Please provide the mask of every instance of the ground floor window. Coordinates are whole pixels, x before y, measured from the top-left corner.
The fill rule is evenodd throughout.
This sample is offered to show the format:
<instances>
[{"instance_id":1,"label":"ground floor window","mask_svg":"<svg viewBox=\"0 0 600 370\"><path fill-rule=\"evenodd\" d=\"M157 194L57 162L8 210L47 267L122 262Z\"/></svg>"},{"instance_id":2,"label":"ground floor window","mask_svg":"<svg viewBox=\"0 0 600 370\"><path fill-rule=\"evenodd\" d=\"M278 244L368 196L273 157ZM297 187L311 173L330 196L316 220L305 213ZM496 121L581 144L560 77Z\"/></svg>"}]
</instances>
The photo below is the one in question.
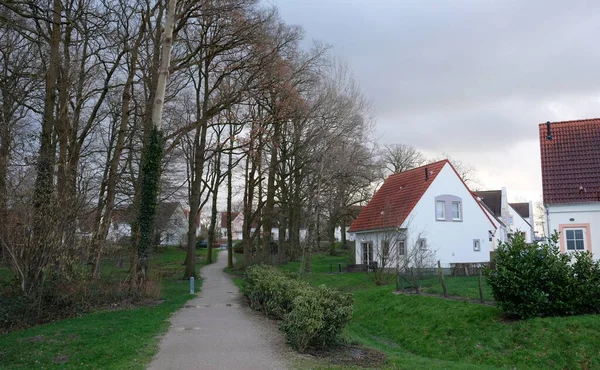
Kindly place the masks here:
<instances>
[{"instance_id":1,"label":"ground floor window","mask_svg":"<svg viewBox=\"0 0 600 370\"><path fill-rule=\"evenodd\" d=\"M581 251L585 250L584 231L583 229L566 229L565 232L566 243L566 247L567 251Z\"/></svg>"},{"instance_id":2,"label":"ground floor window","mask_svg":"<svg viewBox=\"0 0 600 370\"><path fill-rule=\"evenodd\" d=\"M406 254L406 248L405 241L399 241L398 244L398 254L402 256L405 256Z\"/></svg>"}]
</instances>

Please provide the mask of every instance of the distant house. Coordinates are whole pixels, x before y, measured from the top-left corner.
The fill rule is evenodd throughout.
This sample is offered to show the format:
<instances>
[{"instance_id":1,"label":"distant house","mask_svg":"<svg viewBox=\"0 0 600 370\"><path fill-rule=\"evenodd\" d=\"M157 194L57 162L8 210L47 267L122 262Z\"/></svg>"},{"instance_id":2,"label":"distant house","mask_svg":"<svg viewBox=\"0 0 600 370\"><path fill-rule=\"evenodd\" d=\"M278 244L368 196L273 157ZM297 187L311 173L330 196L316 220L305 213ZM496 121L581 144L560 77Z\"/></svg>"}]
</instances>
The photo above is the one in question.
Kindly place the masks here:
<instances>
[{"instance_id":1,"label":"distant house","mask_svg":"<svg viewBox=\"0 0 600 370\"><path fill-rule=\"evenodd\" d=\"M155 224L155 238L156 244L163 245L176 245L181 244L185 245L187 241L186 237L188 228L188 212L177 202L159 203ZM129 208L117 209L113 212L111 227L109 229L107 239L116 242L122 242L126 239L131 237L131 224L134 220L135 215L132 208L128 207Z\"/></svg>"},{"instance_id":2,"label":"distant house","mask_svg":"<svg viewBox=\"0 0 600 370\"><path fill-rule=\"evenodd\" d=\"M390 232L399 233L402 240L397 252L398 258L405 259L411 248L420 248L432 251L444 267L449 267L451 263L469 263L486 262L490 260L491 237L496 231L496 226L481 204L471 192L448 160L443 160L414 169L389 176L381 187L351 225L349 232L355 234L357 263L381 262L389 245L385 235ZM395 256L390 256L386 267L394 267L397 261Z\"/></svg>"},{"instance_id":3,"label":"distant house","mask_svg":"<svg viewBox=\"0 0 600 370\"><path fill-rule=\"evenodd\" d=\"M516 233L521 233L524 235L526 242L530 243L534 240L533 217L533 206L532 202L522 203L508 203L507 198L507 192L505 187L500 190L479 191L475 192L476 196L484 203L487 209L499 222L499 232L496 236L499 241L506 241Z\"/></svg>"},{"instance_id":4,"label":"distant house","mask_svg":"<svg viewBox=\"0 0 600 370\"><path fill-rule=\"evenodd\" d=\"M547 221L547 231L549 235L556 231L560 233L559 245L562 252L581 251L591 251L596 259L600 259L600 119L587 119L583 120L547 123L539 125L543 195Z\"/></svg>"},{"instance_id":5,"label":"distant house","mask_svg":"<svg viewBox=\"0 0 600 370\"><path fill-rule=\"evenodd\" d=\"M342 223L345 229L345 236L347 241L354 241L354 234L348 232L349 228L352 223L360 213L364 207L362 206L353 205L353 206L348 207L346 214L343 217ZM342 241L342 226L336 226L334 233L334 237L336 241Z\"/></svg>"},{"instance_id":6,"label":"distant house","mask_svg":"<svg viewBox=\"0 0 600 370\"><path fill-rule=\"evenodd\" d=\"M231 212L232 228L232 240L242 240L243 236L243 228L244 218L242 212ZM227 238L227 218L228 212L221 212L221 220L220 226L221 224L220 230L221 238Z\"/></svg>"},{"instance_id":7,"label":"distant house","mask_svg":"<svg viewBox=\"0 0 600 370\"><path fill-rule=\"evenodd\" d=\"M241 212L231 212L232 222L232 228L233 240L242 240L243 238L244 214ZM227 212L221 212L220 222L221 220L220 229L220 234L223 239L227 238ZM271 230L271 236L274 241L277 241L279 237L279 226L278 228L279 221L276 219ZM300 239L303 240L306 238L307 232L307 228L301 225L300 232ZM259 225L257 221L252 222L250 232L254 233ZM286 233L287 237L289 237L289 233Z\"/></svg>"}]
</instances>

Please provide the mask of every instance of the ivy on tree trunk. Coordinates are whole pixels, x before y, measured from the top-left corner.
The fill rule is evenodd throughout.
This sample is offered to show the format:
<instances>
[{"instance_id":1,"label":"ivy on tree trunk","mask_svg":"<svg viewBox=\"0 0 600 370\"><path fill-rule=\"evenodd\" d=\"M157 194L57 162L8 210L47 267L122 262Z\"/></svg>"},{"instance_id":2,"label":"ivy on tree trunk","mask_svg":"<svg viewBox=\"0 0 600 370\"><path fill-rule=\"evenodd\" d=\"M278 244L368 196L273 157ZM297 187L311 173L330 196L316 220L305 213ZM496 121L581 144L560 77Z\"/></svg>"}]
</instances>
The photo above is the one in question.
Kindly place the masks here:
<instances>
[{"instance_id":1,"label":"ivy on tree trunk","mask_svg":"<svg viewBox=\"0 0 600 370\"><path fill-rule=\"evenodd\" d=\"M163 133L159 128L153 127L149 138L148 145L145 146L142 155L140 207L137 220L138 228L137 252L136 279L138 284L144 281L148 267L149 253L152 244L155 219L158 202L159 186L163 148Z\"/></svg>"}]
</instances>

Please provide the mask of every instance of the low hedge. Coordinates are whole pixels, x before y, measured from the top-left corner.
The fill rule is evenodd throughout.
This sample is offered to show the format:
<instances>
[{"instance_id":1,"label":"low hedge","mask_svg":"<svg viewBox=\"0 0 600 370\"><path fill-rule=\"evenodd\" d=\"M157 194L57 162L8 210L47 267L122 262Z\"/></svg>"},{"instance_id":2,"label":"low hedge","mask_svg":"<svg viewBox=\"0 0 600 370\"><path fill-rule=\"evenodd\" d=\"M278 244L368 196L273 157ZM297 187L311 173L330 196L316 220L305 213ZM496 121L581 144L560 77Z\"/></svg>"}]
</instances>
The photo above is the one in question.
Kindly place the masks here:
<instances>
[{"instance_id":1,"label":"low hedge","mask_svg":"<svg viewBox=\"0 0 600 370\"><path fill-rule=\"evenodd\" d=\"M350 320L353 310L353 298L351 294L341 292L322 286L315 288L297 279L297 275L284 272L274 267L261 265L248 268L244 280L242 291L248 298L253 309L261 311L267 315L281 320L280 329L286 333L287 340L293 347L302 352L308 347L326 347L336 343L342 330Z\"/></svg>"}]
</instances>

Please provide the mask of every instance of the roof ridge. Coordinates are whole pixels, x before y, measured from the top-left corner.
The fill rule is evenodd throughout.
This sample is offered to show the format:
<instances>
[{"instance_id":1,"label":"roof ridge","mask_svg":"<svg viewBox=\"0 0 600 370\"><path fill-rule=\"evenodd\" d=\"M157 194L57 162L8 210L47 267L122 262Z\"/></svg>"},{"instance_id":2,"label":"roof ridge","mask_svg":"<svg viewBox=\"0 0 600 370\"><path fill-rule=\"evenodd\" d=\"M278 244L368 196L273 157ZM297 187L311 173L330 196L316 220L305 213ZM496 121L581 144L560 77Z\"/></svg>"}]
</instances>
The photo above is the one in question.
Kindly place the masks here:
<instances>
[{"instance_id":1,"label":"roof ridge","mask_svg":"<svg viewBox=\"0 0 600 370\"><path fill-rule=\"evenodd\" d=\"M442 162L446 162L449 163L449 160L447 159L443 159L441 160L440 160L433 162L417 167L404 171L397 173L391 174L388 178L399 175L402 175L412 171L416 171L417 170L427 168L425 167L436 165Z\"/></svg>"},{"instance_id":2,"label":"roof ridge","mask_svg":"<svg viewBox=\"0 0 600 370\"><path fill-rule=\"evenodd\" d=\"M543 123L539 123L539 126L545 125L549 122L550 122L551 126L553 124L557 124L576 123L584 123L594 121L600 121L600 117L598 118L593 118L579 119L573 120L557 121L548 121Z\"/></svg>"}]
</instances>

